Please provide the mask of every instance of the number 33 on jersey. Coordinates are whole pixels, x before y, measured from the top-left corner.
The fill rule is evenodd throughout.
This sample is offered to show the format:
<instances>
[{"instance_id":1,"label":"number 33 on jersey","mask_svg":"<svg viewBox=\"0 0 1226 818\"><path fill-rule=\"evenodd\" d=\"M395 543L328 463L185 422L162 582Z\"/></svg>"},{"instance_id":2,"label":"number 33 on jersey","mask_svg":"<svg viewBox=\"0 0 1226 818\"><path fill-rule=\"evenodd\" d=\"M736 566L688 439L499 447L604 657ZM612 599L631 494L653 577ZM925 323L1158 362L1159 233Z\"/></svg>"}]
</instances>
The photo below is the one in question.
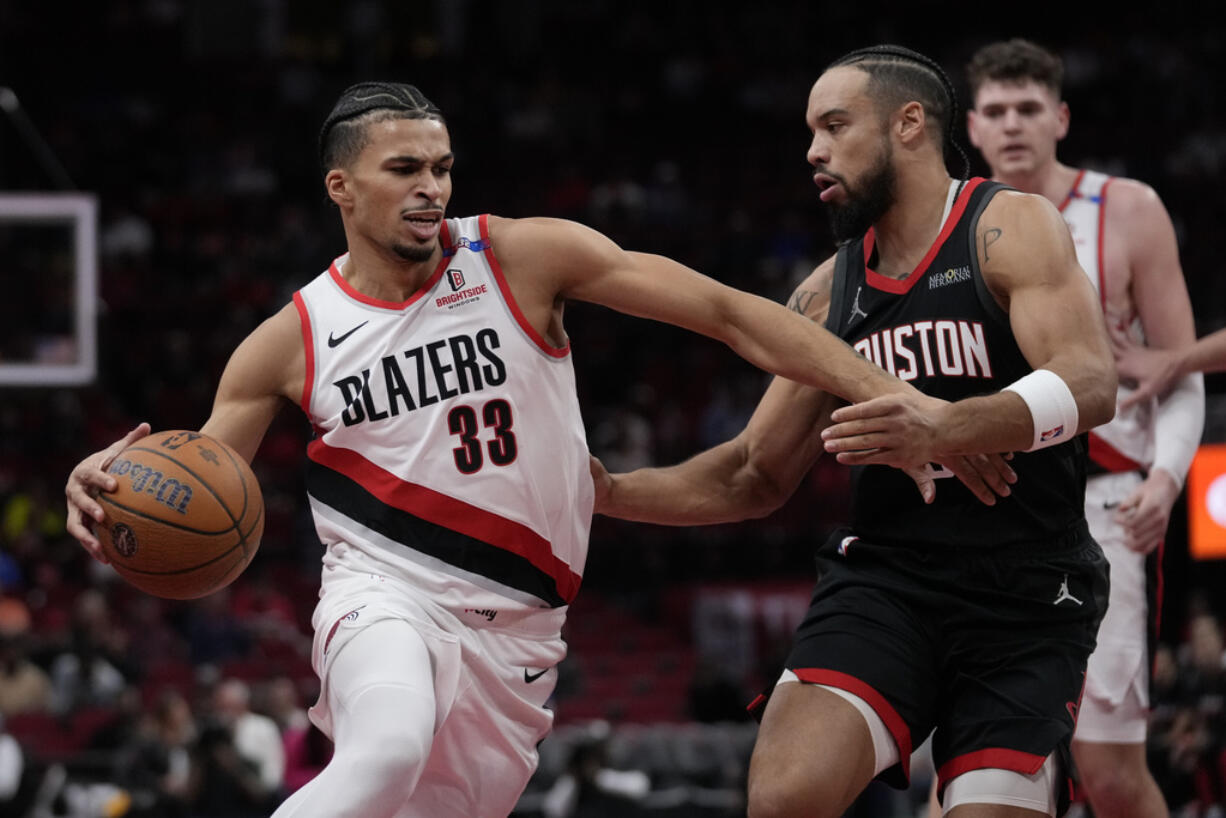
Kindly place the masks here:
<instances>
[{"instance_id":1,"label":"number 33 on jersey","mask_svg":"<svg viewBox=\"0 0 1226 818\"><path fill-rule=\"evenodd\" d=\"M345 255L293 296L302 323L307 375L302 402L316 433L308 449L308 491L322 542L359 542L379 548L394 558L488 584L532 607L566 605L577 589L584 562L592 501L592 488L569 348L553 348L524 319L510 292L482 216L444 222L442 262L421 289L403 303L381 301L359 294L342 277Z\"/></svg>"}]
</instances>

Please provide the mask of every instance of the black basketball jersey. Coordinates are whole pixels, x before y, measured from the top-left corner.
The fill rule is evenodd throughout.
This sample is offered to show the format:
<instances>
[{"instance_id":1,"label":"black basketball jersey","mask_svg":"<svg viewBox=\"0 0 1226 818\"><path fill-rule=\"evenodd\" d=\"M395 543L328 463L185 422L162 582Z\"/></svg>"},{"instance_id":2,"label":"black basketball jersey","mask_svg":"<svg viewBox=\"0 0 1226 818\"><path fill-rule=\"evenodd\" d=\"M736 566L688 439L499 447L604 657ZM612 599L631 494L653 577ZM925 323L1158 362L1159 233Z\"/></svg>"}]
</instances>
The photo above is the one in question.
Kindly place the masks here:
<instances>
[{"instance_id":1,"label":"black basketball jersey","mask_svg":"<svg viewBox=\"0 0 1226 818\"><path fill-rule=\"evenodd\" d=\"M998 391L1032 371L1013 338L1008 318L988 290L979 269L974 230L984 207L1004 185L975 177L961 188L934 244L915 270L901 281L874 272L874 231L841 247L837 254L830 311L825 325L869 359L929 395L951 401ZM1080 435L1071 442L1028 453L1017 453L1011 463L1018 476L1010 496L989 507L981 503L955 478L937 480L934 504L925 505L912 480L904 472L885 466L853 467L853 532L874 542L908 544L992 545L1045 539L1067 531L1084 517L1085 439Z\"/></svg>"}]
</instances>

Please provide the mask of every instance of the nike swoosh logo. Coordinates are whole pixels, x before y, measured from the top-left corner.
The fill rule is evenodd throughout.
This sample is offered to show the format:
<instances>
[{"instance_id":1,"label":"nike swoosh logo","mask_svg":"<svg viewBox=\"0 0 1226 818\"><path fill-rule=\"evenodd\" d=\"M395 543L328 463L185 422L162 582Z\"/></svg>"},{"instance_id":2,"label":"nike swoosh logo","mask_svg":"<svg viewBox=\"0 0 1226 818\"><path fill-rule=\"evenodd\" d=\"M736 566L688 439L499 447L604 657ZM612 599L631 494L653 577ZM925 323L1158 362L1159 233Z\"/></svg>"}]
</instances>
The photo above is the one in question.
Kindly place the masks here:
<instances>
[{"instance_id":1,"label":"nike swoosh logo","mask_svg":"<svg viewBox=\"0 0 1226 818\"><path fill-rule=\"evenodd\" d=\"M1119 501L1114 502L1104 502L1102 507L1106 510L1114 509L1120 505Z\"/></svg>"},{"instance_id":2,"label":"nike swoosh logo","mask_svg":"<svg viewBox=\"0 0 1226 818\"><path fill-rule=\"evenodd\" d=\"M334 337L330 332L327 344L330 348L334 348L343 342L356 331L366 325L369 321L365 321L338 337Z\"/></svg>"},{"instance_id":3,"label":"nike swoosh logo","mask_svg":"<svg viewBox=\"0 0 1226 818\"><path fill-rule=\"evenodd\" d=\"M528 669L524 668L524 681L529 684L534 682L548 672L549 668L547 668L536 673L529 673Z\"/></svg>"}]
</instances>

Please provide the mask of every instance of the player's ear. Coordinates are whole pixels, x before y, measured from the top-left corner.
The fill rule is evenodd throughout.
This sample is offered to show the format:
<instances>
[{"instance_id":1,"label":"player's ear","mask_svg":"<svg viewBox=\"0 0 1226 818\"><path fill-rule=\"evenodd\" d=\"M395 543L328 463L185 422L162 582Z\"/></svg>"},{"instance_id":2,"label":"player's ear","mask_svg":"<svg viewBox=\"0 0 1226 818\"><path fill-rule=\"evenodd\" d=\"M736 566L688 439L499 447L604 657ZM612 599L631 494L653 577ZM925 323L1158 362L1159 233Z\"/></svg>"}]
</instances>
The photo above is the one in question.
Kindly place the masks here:
<instances>
[{"instance_id":1,"label":"player's ear","mask_svg":"<svg viewBox=\"0 0 1226 818\"><path fill-rule=\"evenodd\" d=\"M979 122L977 112L973 109L967 110L967 130L968 138L972 145L977 148L981 148L978 130Z\"/></svg>"},{"instance_id":2,"label":"player's ear","mask_svg":"<svg viewBox=\"0 0 1226 818\"><path fill-rule=\"evenodd\" d=\"M1057 107L1056 114L1058 126L1057 133L1057 139L1062 139L1067 135L1070 125L1071 113L1069 107L1066 102L1061 101Z\"/></svg>"},{"instance_id":3,"label":"player's ear","mask_svg":"<svg viewBox=\"0 0 1226 818\"><path fill-rule=\"evenodd\" d=\"M896 132L904 144L911 144L916 138L925 136L926 120L926 115L922 104L917 101L910 101L902 106L897 112L895 122Z\"/></svg>"},{"instance_id":4,"label":"player's ear","mask_svg":"<svg viewBox=\"0 0 1226 818\"><path fill-rule=\"evenodd\" d=\"M349 187L349 175L342 169L334 168L325 175L325 188L330 199L339 206L344 206L352 204L352 193Z\"/></svg>"}]
</instances>

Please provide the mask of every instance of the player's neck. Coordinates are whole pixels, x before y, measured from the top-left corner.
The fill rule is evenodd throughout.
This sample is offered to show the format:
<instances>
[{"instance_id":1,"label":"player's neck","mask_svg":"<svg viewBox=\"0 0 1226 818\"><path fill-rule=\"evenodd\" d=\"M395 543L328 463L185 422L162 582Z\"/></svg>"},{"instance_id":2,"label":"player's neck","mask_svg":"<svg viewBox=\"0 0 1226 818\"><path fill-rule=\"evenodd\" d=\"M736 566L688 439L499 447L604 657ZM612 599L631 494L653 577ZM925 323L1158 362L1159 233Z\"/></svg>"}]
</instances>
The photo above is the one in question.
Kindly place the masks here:
<instances>
[{"instance_id":1,"label":"player's neck","mask_svg":"<svg viewBox=\"0 0 1226 818\"><path fill-rule=\"evenodd\" d=\"M351 242L347 260L340 271L346 282L361 294L377 300L399 303L407 300L420 290L437 268L442 248L437 247L429 260L422 262L408 261L380 247L374 247L362 242Z\"/></svg>"},{"instance_id":2,"label":"player's neck","mask_svg":"<svg viewBox=\"0 0 1226 818\"><path fill-rule=\"evenodd\" d=\"M1007 174L993 174L993 179L1009 185L1022 192L1041 195L1058 206L1064 202L1076 181L1079 170L1054 160L1030 172Z\"/></svg>"},{"instance_id":3,"label":"player's neck","mask_svg":"<svg viewBox=\"0 0 1226 818\"><path fill-rule=\"evenodd\" d=\"M937 171L911 176L899 175L896 202L874 226L877 259L876 272L890 277L901 278L909 274L927 253L941 230L951 179L942 167Z\"/></svg>"}]
</instances>

